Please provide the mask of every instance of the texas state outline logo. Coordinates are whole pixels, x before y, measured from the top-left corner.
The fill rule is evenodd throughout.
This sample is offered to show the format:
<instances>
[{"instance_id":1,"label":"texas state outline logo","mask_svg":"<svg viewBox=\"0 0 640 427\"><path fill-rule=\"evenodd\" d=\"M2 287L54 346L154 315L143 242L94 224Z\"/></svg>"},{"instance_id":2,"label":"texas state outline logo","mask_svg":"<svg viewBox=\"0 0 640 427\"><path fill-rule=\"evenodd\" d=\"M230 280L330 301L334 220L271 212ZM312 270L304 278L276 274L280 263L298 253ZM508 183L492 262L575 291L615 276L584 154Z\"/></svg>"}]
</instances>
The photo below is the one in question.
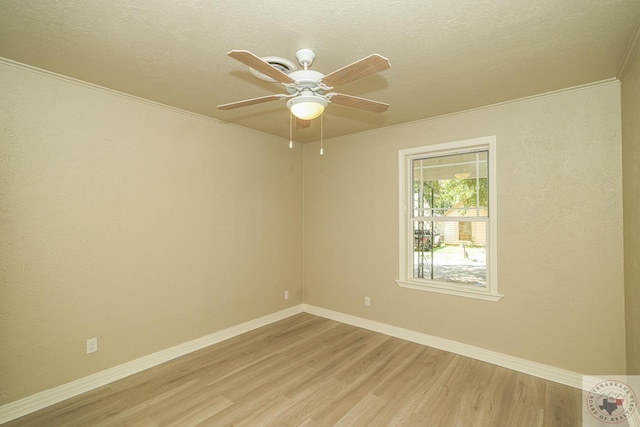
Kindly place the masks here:
<instances>
[{"instance_id":1,"label":"texas state outline logo","mask_svg":"<svg viewBox=\"0 0 640 427\"><path fill-rule=\"evenodd\" d=\"M634 390L627 383L617 380L604 380L594 385L586 395L586 404L589 413L599 422L612 425L624 422L626 426L632 418L637 409L638 402Z\"/></svg>"}]
</instances>

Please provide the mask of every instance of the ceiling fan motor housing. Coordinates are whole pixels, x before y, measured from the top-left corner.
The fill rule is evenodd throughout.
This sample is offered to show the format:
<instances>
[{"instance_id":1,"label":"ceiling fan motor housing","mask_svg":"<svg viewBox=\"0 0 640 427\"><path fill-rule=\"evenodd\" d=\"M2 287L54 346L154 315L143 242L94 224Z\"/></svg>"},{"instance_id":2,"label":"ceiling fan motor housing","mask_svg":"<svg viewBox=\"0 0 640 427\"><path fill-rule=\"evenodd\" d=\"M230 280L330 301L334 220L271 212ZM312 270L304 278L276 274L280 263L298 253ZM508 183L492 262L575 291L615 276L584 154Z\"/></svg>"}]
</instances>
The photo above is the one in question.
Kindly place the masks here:
<instances>
[{"instance_id":1,"label":"ceiling fan motor housing","mask_svg":"<svg viewBox=\"0 0 640 427\"><path fill-rule=\"evenodd\" d=\"M309 90L317 94L323 93L322 92L323 87L318 83L325 75L321 73L313 70L296 70L288 75L297 82L294 84L286 85L287 91L291 94L299 93L305 90Z\"/></svg>"}]
</instances>

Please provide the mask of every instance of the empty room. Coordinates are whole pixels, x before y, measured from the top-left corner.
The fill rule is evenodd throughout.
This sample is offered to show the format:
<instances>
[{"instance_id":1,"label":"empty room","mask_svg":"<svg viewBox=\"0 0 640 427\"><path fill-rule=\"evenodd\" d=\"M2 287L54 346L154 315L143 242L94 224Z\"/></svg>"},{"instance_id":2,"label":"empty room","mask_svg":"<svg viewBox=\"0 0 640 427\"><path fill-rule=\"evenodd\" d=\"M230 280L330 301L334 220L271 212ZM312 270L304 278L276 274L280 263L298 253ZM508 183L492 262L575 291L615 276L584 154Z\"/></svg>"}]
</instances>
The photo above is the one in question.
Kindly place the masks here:
<instances>
[{"instance_id":1,"label":"empty room","mask_svg":"<svg viewBox=\"0 0 640 427\"><path fill-rule=\"evenodd\" d=\"M280 1L154 1L4 0L0 2L0 424L11 426L392 426L530 426L637 425L640 390L640 6L639 0L337 1L310 4Z\"/></svg>"}]
</instances>

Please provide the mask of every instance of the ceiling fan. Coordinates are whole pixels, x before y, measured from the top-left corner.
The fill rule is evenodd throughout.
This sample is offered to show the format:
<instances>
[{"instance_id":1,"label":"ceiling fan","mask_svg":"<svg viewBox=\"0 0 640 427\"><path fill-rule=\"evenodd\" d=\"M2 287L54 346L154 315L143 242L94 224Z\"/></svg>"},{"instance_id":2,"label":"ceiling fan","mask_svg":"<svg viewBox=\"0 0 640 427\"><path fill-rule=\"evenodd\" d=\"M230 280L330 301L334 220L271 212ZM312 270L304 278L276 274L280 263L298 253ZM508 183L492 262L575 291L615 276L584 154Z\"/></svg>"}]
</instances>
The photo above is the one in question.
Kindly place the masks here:
<instances>
[{"instance_id":1,"label":"ceiling fan","mask_svg":"<svg viewBox=\"0 0 640 427\"><path fill-rule=\"evenodd\" d=\"M388 109L388 104L363 98L332 92L326 93L335 87L390 68L388 59L377 54L373 54L333 72L325 75L317 71L308 69L315 58L315 52L310 49L301 49L296 52L296 57L304 69L292 71L286 73L273 64L245 50L231 50L228 55L246 65L260 74L266 76L265 80L275 81L283 84L288 94L276 94L219 105L219 109L228 110L271 101L288 99L286 106L296 118L296 127L303 128L310 126L310 120L320 116L329 103L333 103L349 107L357 108L376 113L382 113Z\"/></svg>"}]
</instances>

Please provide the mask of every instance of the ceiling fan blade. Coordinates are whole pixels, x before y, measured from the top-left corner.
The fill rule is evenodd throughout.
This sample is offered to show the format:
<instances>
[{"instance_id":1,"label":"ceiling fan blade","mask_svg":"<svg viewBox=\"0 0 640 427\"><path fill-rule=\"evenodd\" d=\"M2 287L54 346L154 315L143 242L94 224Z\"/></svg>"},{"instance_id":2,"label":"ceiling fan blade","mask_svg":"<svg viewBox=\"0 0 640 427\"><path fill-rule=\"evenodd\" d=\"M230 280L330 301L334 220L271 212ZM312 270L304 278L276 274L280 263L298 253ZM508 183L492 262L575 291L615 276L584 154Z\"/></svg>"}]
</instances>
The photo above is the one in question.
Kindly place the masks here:
<instances>
[{"instance_id":1,"label":"ceiling fan blade","mask_svg":"<svg viewBox=\"0 0 640 427\"><path fill-rule=\"evenodd\" d=\"M377 54L373 54L369 56L344 67L329 74L322 78L322 82L327 86L334 87L350 82L376 72L382 71L390 68L390 64L387 58Z\"/></svg>"},{"instance_id":2,"label":"ceiling fan blade","mask_svg":"<svg viewBox=\"0 0 640 427\"><path fill-rule=\"evenodd\" d=\"M327 94L326 96L330 101L332 103L349 107L357 108L365 110L376 113L383 113L389 108L389 104L348 95L340 94L337 93L333 94Z\"/></svg>"},{"instance_id":3,"label":"ceiling fan blade","mask_svg":"<svg viewBox=\"0 0 640 427\"><path fill-rule=\"evenodd\" d=\"M311 125L311 120L304 120L294 116L295 118L295 127L296 129L300 129L309 128Z\"/></svg>"},{"instance_id":4,"label":"ceiling fan blade","mask_svg":"<svg viewBox=\"0 0 640 427\"><path fill-rule=\"evenodd\" d=\"M260 58L248 51L242 50L233 50L227 53L231 57L256 70L268 76L281 83L286 84L296 82L291 77L272 66Z\"/></svg>"},{"instance_id":5,"label":"ceiling fan blade","mask_svg":"<svg viewBox=\"0 0 640 427\"><path fill-rule=\"evenodd\" d=\"M223 110L229 110L246 106L282 99L288 96L281 94L274 94L276 95L271 95L234 102L220 105L216 108Z\"/></svg>"}]
</instances>

